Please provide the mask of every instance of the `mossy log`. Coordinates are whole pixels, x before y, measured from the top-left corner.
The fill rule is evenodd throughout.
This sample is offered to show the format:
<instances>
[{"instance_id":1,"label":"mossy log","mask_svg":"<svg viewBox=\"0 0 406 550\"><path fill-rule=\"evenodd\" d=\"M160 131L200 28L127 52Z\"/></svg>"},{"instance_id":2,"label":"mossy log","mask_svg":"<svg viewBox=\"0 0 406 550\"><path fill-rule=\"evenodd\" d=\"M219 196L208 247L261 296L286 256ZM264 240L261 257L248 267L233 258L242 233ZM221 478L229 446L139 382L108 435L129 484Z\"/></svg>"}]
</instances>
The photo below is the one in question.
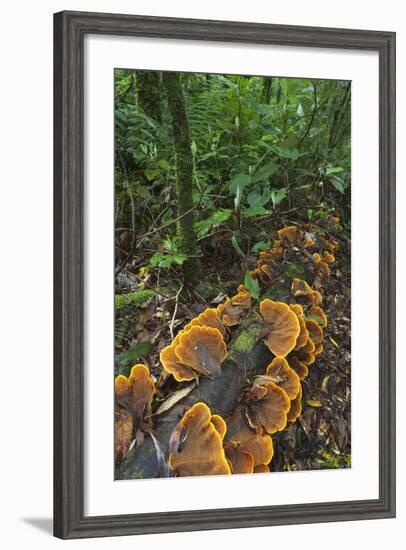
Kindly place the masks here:
<instances>
[{"instance_id":1,"label":"mossy log","mask_svg":"<svg viewBox=\"0 0 406 550\"><path fill-rule=\"evenodd\" d=\"M260 334L263 329L263 324L253 323L247 327L242 328L229 346L229 354L227 360L223 363L221 376L214 379L202 377L198 385L184 398L166 412L156 417L154 421L154 435L162 447L162 450L167 458L169 438L174 428L187 409L197 402L202 401L209 406L213 414L219 414L225 419L233 413L243 388L251 382L254 374L263 373L272 356L260 339ZM155 478L163 476L153 441L147 434L143 443L140 447L134 447L121 464L116 467L115 478L120 479Z\"/></svg>"},{"instance_id":2,"label":"mossy log","mask_svg":"<svg viewBox=\"0 0 406 550\"><path fill-rule=\"evenodd\" d=\"M167 99L172 126L176 163L176 190L179 216L178 231L180 242L180 251L188 256L182 267L185 283L190 284L198 280L199 264L196 251L196 237L194 228L193 173L193 161L189 129L189 125L182 83L178 73L170 73L164 72L161 76Z\"/></svg>"}]
</instances>

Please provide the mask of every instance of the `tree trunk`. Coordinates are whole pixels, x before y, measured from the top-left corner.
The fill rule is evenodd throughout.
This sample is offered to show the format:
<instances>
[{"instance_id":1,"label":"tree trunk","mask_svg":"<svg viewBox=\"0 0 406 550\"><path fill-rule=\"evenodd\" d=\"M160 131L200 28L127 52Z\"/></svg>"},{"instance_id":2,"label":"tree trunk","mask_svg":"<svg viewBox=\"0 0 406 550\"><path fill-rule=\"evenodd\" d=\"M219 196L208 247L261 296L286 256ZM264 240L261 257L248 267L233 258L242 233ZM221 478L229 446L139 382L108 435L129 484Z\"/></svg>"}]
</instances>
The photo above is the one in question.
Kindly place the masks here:
<instances>
[{"instance_id":1,"label":"tree trunk","mask_svg":"<svg viewBox=\"0 0 406 550\"><path fill-rule=\"evenodd\" d=\"M270 103L272 91L272 86L273 78L271 77L264 77L263 80L263 85L261 94L263 103L268 104Z\"/></svg>"},{"instance_id":2,"label":"tree trunk","mask_svg":"<svg viewBox=\"0 0 406 550\"><path fill-rule=\"evenodd\" d=\"M166 458L168 458L168 446L169 438L176 425L187 409L197 402L202 401L209 406L213 414L220 414L224 419L233 414L236 407L243 388L256 374L264 372L266 365L271 361L271 354L262 341L258 341L264 326L260 323L254 323L245 328L242 328L234 342L229 344L229 356L222 366L222 372L221 376L212 380L202 376L198 385L184 398L154 421L154 435L161 445ZM145 434L145 440L141 447L134 447L120 465L116 467L115 478L120 479L155 478L163 476L152 438Z\"/></svg>"},{"instance_id":3,"label":"tree trunk","mask_svg":"<svg viewBox=\"0 0 406 550\"><path fill-rule=\"evenodd\" d=\"M178 73L162 73L163 84L167 98L173 133L176 163L176 188L178 207L178 215L181 216L178 223L178 232L180 240L180 252L188 256L183 265L183 276L186 284L191 284L197 280L199 268L199 263L197 258L196 239L194 224L192 183L193 179L193 160L190 141L188 120L182 84Z\"/></svg>"},{"instance_id":4,"label":"tree trunk","mask_svg":"<svg viewBox=\"0 0 406 550\"><path fill-rule=\"evenodd\" d=\"M161 80L159 72L149 71L137 71L137 91L139 107L143 110L145 114L159 123L162 123L161 99Z\"/></svg>"}]
</instances>

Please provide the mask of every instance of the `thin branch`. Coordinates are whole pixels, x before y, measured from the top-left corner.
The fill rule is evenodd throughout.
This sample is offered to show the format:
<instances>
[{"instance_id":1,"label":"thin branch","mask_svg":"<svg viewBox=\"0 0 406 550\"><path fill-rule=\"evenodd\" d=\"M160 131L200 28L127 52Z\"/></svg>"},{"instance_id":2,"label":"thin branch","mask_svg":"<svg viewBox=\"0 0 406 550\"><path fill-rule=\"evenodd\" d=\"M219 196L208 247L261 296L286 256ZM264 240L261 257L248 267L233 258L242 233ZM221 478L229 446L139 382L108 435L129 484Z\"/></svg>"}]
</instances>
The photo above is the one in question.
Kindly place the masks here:
<instances>
[{"instance_id":1,"label":"thin branch","mask_svg":"<svg viewBox=\"0 0 406 550\"><path fill-rule=\"evenodd\" d=\"M174 310L169 327L170 335L171 333L171 340L175 339L174 338L173 330L177 312L178 309L179 299L180 294L183 288L183 282L176 294L175 301L175 305Z\"/></svg>"}]
</instances>

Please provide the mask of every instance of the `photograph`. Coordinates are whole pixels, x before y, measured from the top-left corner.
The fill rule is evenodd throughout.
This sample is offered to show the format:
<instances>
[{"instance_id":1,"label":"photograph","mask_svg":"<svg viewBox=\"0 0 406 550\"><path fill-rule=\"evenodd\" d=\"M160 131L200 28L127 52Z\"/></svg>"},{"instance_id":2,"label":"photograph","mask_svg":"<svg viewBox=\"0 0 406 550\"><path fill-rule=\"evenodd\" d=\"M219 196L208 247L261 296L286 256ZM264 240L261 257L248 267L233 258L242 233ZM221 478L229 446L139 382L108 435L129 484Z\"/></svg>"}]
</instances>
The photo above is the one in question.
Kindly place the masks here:
<instances>
[{"instance_id":1,"label":"photograph","mask_svg":"<svg viewBox=\"0 0 406 550\"><path fill-rule=\"evenodd\" d=\"M114 72L114 271L114 361L111 366L114 377L114 480L121 480L218 475L253 474L351 468L351 81L254 75L188 73L116 68Z\"/></svg>"}]
</instances>

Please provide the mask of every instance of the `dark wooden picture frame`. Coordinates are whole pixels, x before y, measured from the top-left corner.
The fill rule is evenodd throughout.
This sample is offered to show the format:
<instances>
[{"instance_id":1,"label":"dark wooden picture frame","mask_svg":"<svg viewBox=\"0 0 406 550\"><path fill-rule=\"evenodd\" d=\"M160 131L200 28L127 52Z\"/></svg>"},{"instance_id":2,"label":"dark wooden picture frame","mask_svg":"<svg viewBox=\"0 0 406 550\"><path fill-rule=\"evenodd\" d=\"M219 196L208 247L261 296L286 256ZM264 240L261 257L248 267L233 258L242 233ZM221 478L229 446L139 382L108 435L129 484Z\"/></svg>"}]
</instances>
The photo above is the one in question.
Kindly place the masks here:
<instances>
[{"instance_id":1,"label":"dark wooden picture frame","mask_svg":"<svg viewBox=\"0 0 406 550\"><path fill-rule=\"evenodd\" d=\"M55 13L54 22L54 329L54 535L61 538L72 538L184 531L382 518L395 517L395 33L386 32L276 25L78 12ZM379 323L380 329L379 356L379 499L371 500L173 512L89 517L84 515L83 506L84 479L83 466L84 433L83 428L84 397L83 392L83 244L84 226L83 203L83 42L85 34L96 34L251 43L375 51L379 53L380 104L379 243L380 255L379 278Z\"/></svg>"}]
</instances>

